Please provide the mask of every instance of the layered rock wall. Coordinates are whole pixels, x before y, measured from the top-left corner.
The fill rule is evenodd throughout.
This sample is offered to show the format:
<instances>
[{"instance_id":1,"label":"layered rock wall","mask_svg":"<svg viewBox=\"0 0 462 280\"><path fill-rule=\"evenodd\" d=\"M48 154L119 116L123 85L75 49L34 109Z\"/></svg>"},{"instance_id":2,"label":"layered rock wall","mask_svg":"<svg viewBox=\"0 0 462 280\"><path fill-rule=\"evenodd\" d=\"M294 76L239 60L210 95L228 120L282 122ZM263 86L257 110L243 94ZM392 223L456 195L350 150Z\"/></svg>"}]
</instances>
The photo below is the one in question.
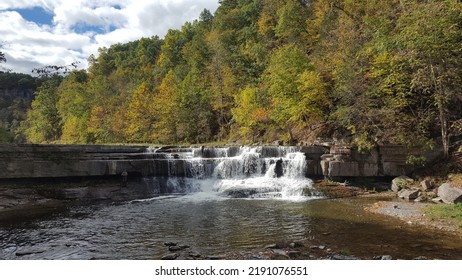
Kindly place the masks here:
<instances>
[{"instance_id":1,"label":"layered rock wall","mask_svg":"<svg viewBox=\"0 0 462 280\"><path fill-rule=\"evenodd\" d=\"M423 152L418 149L412 149L396 145L385 145L380 146L373 150L365 152L360 152L350 147L342 146L332 146L329 153L322 155L320 163L322 171L322 175L330 178L341 177L372 177L391 176L395 177L411 173L416 167L408 163L409 156L414 156L414 158L421 158L429 162L433 161L441 155L441 151L436 151Z\"/></svg>"},{"instance_id":2,"label":"layered rock wall","mask_svg":"<svg viewBox=\"0 0 462 280\"><path fill-rule=\"evenodd\" d=\"M69 177L104 176L118 175L125 169L129 172L148 173L151 168L152 160L146 157L146 147L140 146L109 146L87 145L0 145L0 178L36 178Z\"/></svg>"},{"instance_id":3,"label":"layered rock wall","mask_svg":"<svg viewBox=\"0 0 462 280\"><path fill-rule=\"evenodd\" d=\"M176 156L171 147L167 150L160 148L158 153L146 153L148 146L110 146L88 145L0 145L0 179L24 178L88 177L93 176L119 176L125 169L130 175L167 177L173 175L179 177L189 176L186 163L179 159L173 165L171 161ZM399 146L383 146L369 152L361 153L348 147L305 146L300 149L305 154L307 162L306 169L306 176L323 176L331 178L340 177L362 177L395 176L404 175L412 171L413 167L406 164L406 159L409 154L420 156L419 151L406 149ZM430 160L434 159L439 153L432 153L425 155Z\"/></svg>"}]
</instances>

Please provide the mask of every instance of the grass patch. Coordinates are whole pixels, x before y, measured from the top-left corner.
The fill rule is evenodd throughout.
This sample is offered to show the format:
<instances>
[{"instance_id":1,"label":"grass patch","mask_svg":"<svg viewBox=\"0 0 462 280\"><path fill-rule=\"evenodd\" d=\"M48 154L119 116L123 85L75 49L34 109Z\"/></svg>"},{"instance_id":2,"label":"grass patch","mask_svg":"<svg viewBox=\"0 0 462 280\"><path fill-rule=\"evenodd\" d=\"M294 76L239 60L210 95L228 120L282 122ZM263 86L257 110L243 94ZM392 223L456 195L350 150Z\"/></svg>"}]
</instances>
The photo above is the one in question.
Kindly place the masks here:
<instances>
[{"instance_id":1,"label":"grass patch","mask_svg":"<svg viewBox=\"0 0 462 280\"><path fill-rule=\"evenodd\" d=\"M425 208L425 211L428 216L433 219L441 219L450 223L457 226L460 232L462 229L462 203L458 203L460 204L448 205L441 204L435 205L431 205Z\"/></svg>"}]
</instances>

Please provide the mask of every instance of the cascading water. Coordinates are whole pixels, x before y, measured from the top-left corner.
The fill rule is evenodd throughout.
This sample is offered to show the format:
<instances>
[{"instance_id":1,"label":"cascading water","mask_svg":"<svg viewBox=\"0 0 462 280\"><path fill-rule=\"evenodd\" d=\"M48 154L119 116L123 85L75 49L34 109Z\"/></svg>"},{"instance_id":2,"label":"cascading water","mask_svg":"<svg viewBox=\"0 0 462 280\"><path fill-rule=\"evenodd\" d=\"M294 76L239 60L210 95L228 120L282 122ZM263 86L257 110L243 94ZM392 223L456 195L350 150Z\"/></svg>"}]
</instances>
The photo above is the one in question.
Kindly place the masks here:
<instances>
[{"instance_id":1,"label":"cascading water","mask_svg":"<svg viewBox=\"0 0 462 280\"><path fill-rule=\"evenodd\" d=\"M305 177L306 162L305 155L301 153L299 147L278 147L264 146L260 147L229 147L223 148L199 147L166 149L150 147L148 153L158 155L152 157L156 160L166 161L168 178L150 178L150 183L155 182L152 186L162 188L160 185L165 185L160 193L193 193L208 197L257 198L285 199L294 200L304 200L318 197L322 195L313 188L311 180ZM162 159L159 159L159 154L163 154Z\"/></svg>"}]
</instances>

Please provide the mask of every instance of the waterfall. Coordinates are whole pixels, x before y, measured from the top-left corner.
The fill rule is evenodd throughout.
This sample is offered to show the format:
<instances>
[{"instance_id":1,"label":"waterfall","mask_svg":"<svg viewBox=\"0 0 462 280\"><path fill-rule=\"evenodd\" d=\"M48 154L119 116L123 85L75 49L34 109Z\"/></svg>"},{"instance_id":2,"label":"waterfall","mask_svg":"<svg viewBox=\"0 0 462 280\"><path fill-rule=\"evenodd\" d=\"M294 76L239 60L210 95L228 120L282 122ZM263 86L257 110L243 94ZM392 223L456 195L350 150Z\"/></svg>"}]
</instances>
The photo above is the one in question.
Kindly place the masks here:
<instances>
[{"instance_id":1,"label":"waterfall","mask_svg":"<svg viewBox=\"0 0 462 280\"><path fill-rule=\"evenodd\" d=\"M299 147L279 147L273 146L247 147L189 147L161 148L151 147L146 151L155 160L163 162L163 164L154 164L154 166L166 166L166 171L159 170L158 174L169 174L165 176L150 178L148 182L157 181L153 186L161 189L156 193L190 193L202 195L206 194L220 197L243 198L304 200L321 196L313 187L311 179L305 177L306 159Z\"/></svg>"}]
</instances>

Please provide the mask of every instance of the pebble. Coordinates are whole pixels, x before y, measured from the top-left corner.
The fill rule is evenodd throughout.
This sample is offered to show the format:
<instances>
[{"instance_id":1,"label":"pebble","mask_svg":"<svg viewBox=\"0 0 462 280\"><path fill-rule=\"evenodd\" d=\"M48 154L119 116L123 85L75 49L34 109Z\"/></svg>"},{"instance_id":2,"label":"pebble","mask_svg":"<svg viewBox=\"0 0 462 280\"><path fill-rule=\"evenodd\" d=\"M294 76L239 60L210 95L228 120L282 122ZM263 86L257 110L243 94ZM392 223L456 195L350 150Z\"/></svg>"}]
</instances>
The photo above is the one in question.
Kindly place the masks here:
<instances>
[{"instance_id":1,"label":"pebble","mask_svg":"<svg viewBox=\"0 0 462 280\"><path fill-rule=\"evenodd\" d=\"M272 249L272 252L277 255L286 256L287 256L287 252L281 249Z\"/></svg>"}]
</instances>

